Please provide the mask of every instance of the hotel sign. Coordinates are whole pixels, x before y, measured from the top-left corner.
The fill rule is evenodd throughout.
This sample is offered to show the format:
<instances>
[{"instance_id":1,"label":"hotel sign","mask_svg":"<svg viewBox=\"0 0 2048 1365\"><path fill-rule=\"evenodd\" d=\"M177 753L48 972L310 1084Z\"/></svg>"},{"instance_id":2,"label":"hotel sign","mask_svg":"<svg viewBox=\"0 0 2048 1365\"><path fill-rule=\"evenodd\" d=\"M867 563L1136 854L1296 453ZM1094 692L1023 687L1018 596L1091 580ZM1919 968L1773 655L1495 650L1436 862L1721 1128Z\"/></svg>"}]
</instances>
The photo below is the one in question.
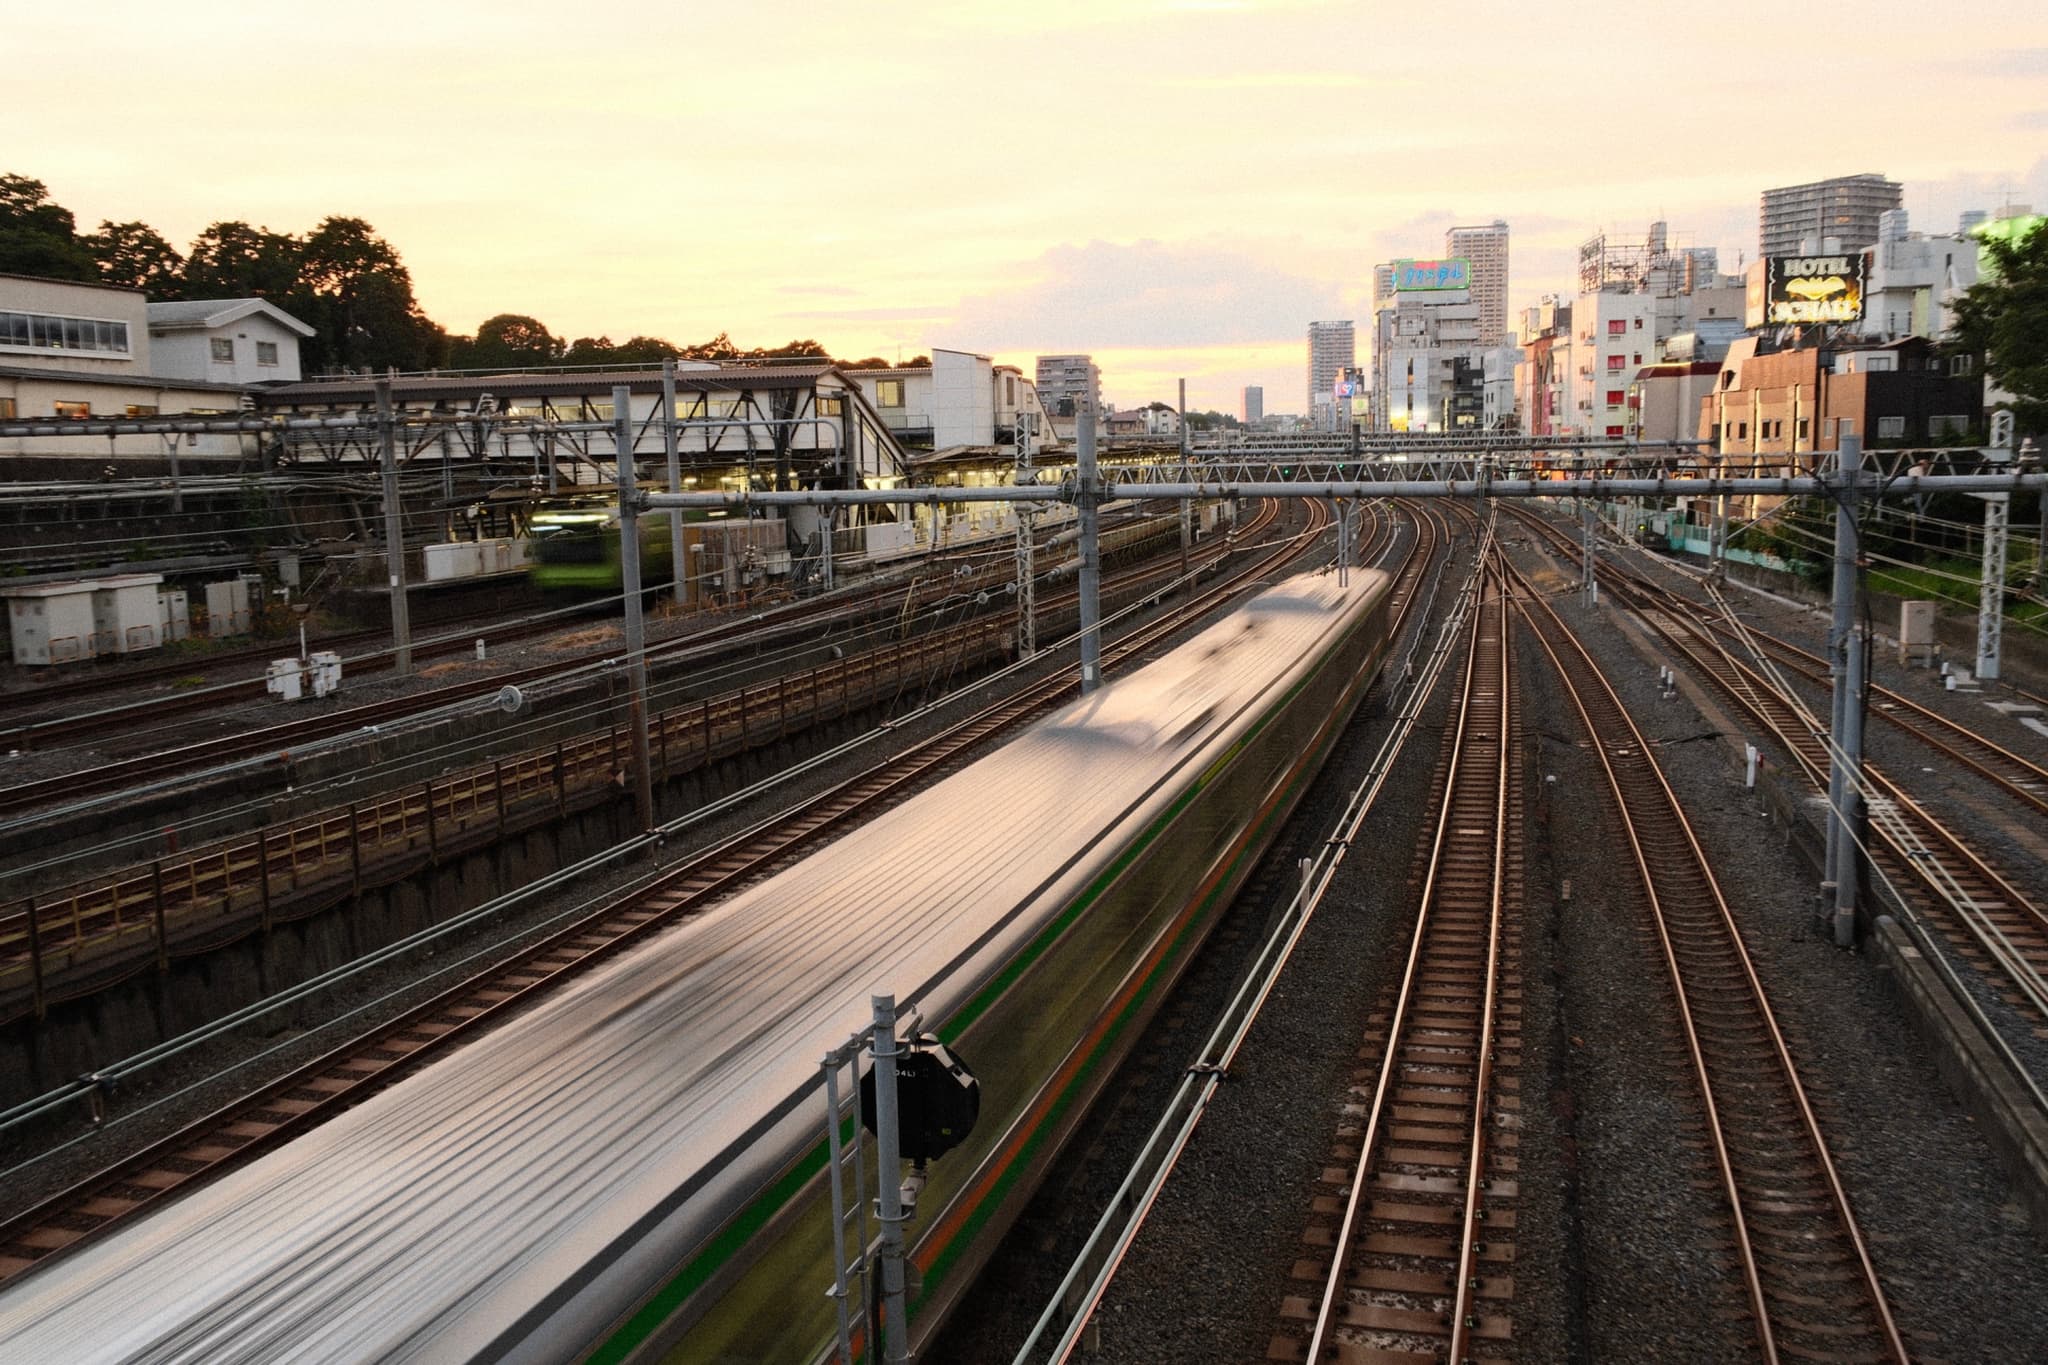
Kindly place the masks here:
<instances>
[{"instance_id":1,"label":"hotel sign","mask_svg":"<svg viewBox=\"0 0 2048 1365\"><path fill-rule=\"evenodd\" d=\"M1393 286L1396 292L1468 290L1471 284L1470 260L1466 258L1448 258L1437 260L1418 260L1404 259L1393 262Z\"/></svg>"},{"instance_id":2,"label":"hotel sign","mask_svg":"<svg viewBox=\"0 0 2048 1365\"><path fill-rule=\"evenodd\" d=\"M1841 324L1856 321L1863 313L1864 258L1861 253L1834 255L1798 256L1768 256L1763 261L1763 325Z\"/></svg>"}]
</instances>

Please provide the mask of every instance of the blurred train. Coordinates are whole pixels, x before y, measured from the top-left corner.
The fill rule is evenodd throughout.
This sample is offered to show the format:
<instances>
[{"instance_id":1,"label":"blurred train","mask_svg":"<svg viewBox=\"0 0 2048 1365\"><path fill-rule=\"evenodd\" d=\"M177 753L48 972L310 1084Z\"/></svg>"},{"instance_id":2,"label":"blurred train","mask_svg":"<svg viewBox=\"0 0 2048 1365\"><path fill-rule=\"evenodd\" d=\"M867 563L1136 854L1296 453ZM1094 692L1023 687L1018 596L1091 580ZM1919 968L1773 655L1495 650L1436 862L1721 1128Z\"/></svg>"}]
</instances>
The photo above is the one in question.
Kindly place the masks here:
<instances>
[{"instance_id":1,"label":"blurred train","mask_svg":"<svg viewBox=\"0 0 2048 1365\"><path fill-rule=\"evenodd\" d=\"M620 591L624 583L620 551L620 514L617 496L567 500L548 504L533 511L527 518L531 583L544 590ZM673 557L670 518L666 515L639 517L642 582L649 587L673 581ZM706 513L686 512L685 522L706 520Z\"/></svg>"},{"instance_id":2,"label":"blurred train","mask_svg":"<svg viewBox=\"0 0 2048 1365\"><path fill-rule=\"evenodd\" d=\"M1344 587L1328 572L1283 583L1157 662L1061 709L1000 748L793 866L585 976L553 998L279 1150L25 1276L0 1294L0 1357L8 1360L253 1362L275 1360L820 1361L833 1352L821 1058L868 1022L870 992L890 991L978 1073L981 1118L963 1145L934 1163L910 1233L912 1347L928 1344L1309 784L1376 673L1387 647L1387 577L1355 570Z\"/></svg>"}]
</instances>

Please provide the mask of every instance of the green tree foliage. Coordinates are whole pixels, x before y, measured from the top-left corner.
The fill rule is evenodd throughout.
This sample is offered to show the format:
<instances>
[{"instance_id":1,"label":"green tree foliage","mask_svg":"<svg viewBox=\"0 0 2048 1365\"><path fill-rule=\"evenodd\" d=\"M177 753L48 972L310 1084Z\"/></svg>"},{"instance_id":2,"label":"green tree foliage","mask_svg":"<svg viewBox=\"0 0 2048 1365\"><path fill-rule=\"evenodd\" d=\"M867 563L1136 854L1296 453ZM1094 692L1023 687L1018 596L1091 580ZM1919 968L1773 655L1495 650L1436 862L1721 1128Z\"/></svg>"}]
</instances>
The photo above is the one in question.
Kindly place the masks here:
<instances>
[{"instance_id":1,"label":"green tree foliage","mask_svg":"<svg viewBox=\"0 0 2048 1365\"><path fill-rule=\"evenodd\" d=\"M450 349L447 334L419 310L408 272L397 251L360 218L328 217L304 239L299 266L299 288L284 305L318 330L301 348L309 370L335 367L422 370L445 364Z\"/></svg>"},{"instance_id":2,"label":"green tree foliage","mask_svg":"<svg viewBox=\"0 0 2048 1365\"><path fill-rule=\"evenodd\" d=\"M0 271L68 280L96 281L100 271L92 255L76 234L74 218L70 211L51 201L45 183L18 175L0 174Z\"/></svg>"},{"instance_id":3,"label":"green tree foliage","mask_svg":"<svg viewBox=\"0 0 2048 1365\"><path fill-rule=\"evenodd\" d=\"M508 369L549 365L561 362L567 346L536 319L525 315L499 314L480 323L474 337L452 337L448 364L456 369Z\"/></svg>"},{"instance_id":4,"label":"green tree foliage","mask_svg":"<svg viewBox=\"0 0 2048 1365\"><path fill-rule=\"evenodd\" d=\"M192 299L265 297L290 311L289 301L298 291L302 245L298 238L234 220L212 223L195 238L186 256L183 278L183 295Z\"/></svg>"},{"instance_id":5,"label":"green tree foliage","mask_svg":"<svg viewBox=\"0 0 2048 1365\"><path fill-rule=\"evenodd\" d=\"M1990 239L1985 242L1985 254L1996 273L1965 292L1957 301L1953 349L1978 357L1992 380L2014 395L2015 421L2021 431L2036 435L2048 434L2048 223L2015 240Z\"/></svg>"},{"instance_id":6,"label":"green tree foliage","mask_svg":"<svg viewBox=\"0 0 2048 1365\"><path fill-rule=\"evenodd\" d=\"M96 262L103 283L144 291L154 300L175 300L183 297L185 257L152 227L139 221L120 223L102 221L98 230L80 239Z\"/></svg>"}]
</instances>

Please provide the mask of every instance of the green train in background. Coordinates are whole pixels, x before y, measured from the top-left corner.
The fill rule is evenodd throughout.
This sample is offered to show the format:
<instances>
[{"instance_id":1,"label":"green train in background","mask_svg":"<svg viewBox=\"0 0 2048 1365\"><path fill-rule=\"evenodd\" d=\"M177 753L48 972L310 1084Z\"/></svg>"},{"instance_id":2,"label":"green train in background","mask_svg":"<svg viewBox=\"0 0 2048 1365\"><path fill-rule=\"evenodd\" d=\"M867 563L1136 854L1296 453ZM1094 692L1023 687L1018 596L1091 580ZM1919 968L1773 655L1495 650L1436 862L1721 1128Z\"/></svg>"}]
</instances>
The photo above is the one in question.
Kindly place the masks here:
<instances>
[{"instance_id":1,"label":"green train in background","mask_svg":"<svg viewBox=\"0 0 2048 1365\"><path fill-rule=\"evenodd\" d=\"M530 581L543 591L577 591L618 592L623 589L623 570L620 552L620 511L615 496L554 502L533 511L528 518ZM669 515L664 514L639 517L642 586L650 588L673 581L673 557ZM706 521L708 514L694 510L685 513L685 521Z\"/></svg>"}]
</instances>

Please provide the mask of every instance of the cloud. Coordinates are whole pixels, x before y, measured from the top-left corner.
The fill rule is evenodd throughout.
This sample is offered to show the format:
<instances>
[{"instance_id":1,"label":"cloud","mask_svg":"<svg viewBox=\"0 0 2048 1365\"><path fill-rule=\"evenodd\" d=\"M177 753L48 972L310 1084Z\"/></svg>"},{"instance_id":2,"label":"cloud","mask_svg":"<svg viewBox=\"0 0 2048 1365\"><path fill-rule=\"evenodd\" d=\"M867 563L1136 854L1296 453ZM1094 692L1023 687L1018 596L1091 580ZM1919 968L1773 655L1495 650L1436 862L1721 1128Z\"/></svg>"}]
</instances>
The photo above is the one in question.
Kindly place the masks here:
<instances>
[{"instance_id":1,"label":"cloud","mask_svg":"<svg viewBox=\"0 0 2048 1365\"><path fill-rule=\"evenodd\" d=\"M2010 121L2013 127L2027 130L2048 129L2048 109L2037 109L2014 114Z\"/></svg>"},{"instance_id":2,"label":"cloud","mask_svg":"<svg viewBox=\"0 0 2048 1365\"><path fill-rule=\"evenodd\" d=\"M778 286L775 292L787 295L835 296L855 296L858 291L849 286L819 283L817 284L799 284Z\"/></svg>"},{"instance_id":3,"label":"cloud","mask_svg":"<svg viewBox=\"0 0 2048 1365\"><path fill-rule=\"evenodd\" d=\"M1239 250L1204 244L1171 244L1145 239L1129 243L1097 241L1055 247L1018 272L1026 282L964 298L940 338L985 349L1015 346L1094 348L1198 347L1302 337L1310 319L1347 316L1336 284L1290 273Z\"/></svg>"}]
</instances>

